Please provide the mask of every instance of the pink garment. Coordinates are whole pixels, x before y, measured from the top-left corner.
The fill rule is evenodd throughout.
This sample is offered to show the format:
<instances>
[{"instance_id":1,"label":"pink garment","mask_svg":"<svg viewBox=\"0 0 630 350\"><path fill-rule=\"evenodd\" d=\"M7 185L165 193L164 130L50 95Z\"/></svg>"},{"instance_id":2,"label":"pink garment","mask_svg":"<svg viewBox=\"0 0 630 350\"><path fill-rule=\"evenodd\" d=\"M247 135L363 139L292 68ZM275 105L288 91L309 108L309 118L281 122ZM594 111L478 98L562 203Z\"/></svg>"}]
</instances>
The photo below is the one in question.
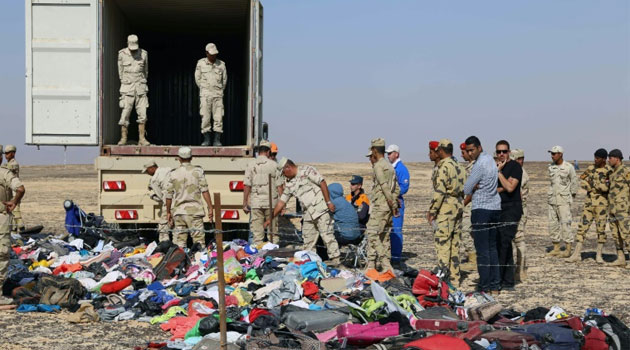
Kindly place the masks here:
<instances>
[{"instance_id":1,"label":"pink garment","mask_svg":"<svg viewBox=\"0 0 630 350\"><path fill-rule=\"evenodd\" d=\"M201 318L197 316L187 317L181 316L177 316L172 318L167 322L160 325L160 328L164 331L170 331L173 336L169 340L184 339L186 334L189 330L193 328L200 319Z\"/></svg>"},{"instance_id":2,"label":"pink garment","mask_svg":"<svg viewBox=\"0 0 630 350\"><path fill-rule=\"evenodd\" d=\"M182 299L177 298L173 299L164 304L161 308L164 310L166 310L172 306L179 305L179 304L181 300Z\"/></svg>"}]
</instances>

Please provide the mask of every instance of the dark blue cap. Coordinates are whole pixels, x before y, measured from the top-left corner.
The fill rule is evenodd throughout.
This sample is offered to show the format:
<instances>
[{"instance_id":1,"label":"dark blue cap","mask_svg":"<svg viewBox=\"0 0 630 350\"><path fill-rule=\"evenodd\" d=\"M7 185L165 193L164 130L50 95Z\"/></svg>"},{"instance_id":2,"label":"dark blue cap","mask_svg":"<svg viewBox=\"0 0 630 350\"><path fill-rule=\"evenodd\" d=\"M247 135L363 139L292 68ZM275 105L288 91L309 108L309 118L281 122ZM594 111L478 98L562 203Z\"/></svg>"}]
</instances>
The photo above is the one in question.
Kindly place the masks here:
<instances>
[{"instance_id":1,"label":"dark blue cap","mask_svg":"<svg viewBox=\"0 0 630 350\"><path fill-rule=\"evenodd\" d=\"M352 177L350 181L351 184L362 184L363 182L363 178L361 176L357 175L352 175Z\"/></svg>"}]
</instances>

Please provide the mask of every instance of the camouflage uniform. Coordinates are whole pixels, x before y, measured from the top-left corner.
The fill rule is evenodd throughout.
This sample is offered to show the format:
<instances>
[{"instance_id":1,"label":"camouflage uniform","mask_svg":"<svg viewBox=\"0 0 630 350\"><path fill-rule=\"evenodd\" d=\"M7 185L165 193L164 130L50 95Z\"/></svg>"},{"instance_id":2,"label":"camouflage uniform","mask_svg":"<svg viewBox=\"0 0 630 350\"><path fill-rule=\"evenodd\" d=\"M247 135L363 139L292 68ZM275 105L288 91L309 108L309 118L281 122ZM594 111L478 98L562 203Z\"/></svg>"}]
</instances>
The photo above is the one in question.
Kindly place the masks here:
<instances>
[{"instance_id":1,"label":"camouflage uniform","mask_svg":"<svg viewBox=\"0 0 630 350\"><path fill-rule=\"evenodd\" d=\"M461 230L460 240L464 248L464 252L467 254L475 253L475 249L474 244L471 233L472 229L471 222L471 214L472 202L463 207ZM465 173L464 184L471 171L475 161L471 161L466 163L464 167Z\"/></svg>"},{"instance_id":2,"label":"camouflage uniform","mask_svg":"<svg viewBox=\"0 0 630 350\"><path fill-rule=\"evenodd\" d=\"M118 71L121 84L120 89L120 100L119 104L122 109L121 116L118 125L123 126L128 126L131 111L135 103L136 112L138 117L137 124L144 124L147 120L146 110L149 106L147 94L148 92L147 80L148 76L148 52L142 49L138 49L133 54L129 48L123 48L118 53Z\"/></svg>"},{"instance_id":3,"label":"camouflage uniform","mask_svg":"<svg viewBox=\"0 0 630 350\"><path fill-rule=\"evenodd\" d=\"M372 204L370 216L367 226L366 231L368 239L368 253L367 251L369 265L374 266L380 264L382 269L386 269L391 268L391 251L390 236L389 232L392 227L393 213L387 202L392 201L396 209L398 205L397 199L400 192L395 171L391 164L383 158L373 164L373 186L371 192L372 196L371 200Z\"/></svg>"},{"instance_id":4,"label":"camouflage uniform","mask_svg":"<svg viewBox=\"0 0 630 350\"><path fill-rule=\"evenodd\" d=\"M338 244L334 236L333 218L330 213L320 187L320 183L325 179L313 166L301 165L298 169L296 176L291 179L286 179L283 192L280 200L286 204L292 197L296 197L300 202L301 206L305 212L303 218L302 231L302 235L304 242L303 250L315 251L318 238L321 236L327 248L327 252L330 259L334 259L339 258L340 254Z\"/></svg>"},{"instance_id":5,"label":"camouflage uniform","mask_svg":"<svg viewBox=\"0 0 630 350\"><path fill-rule=\"evenodd\" d=\"M459 244L460 238L458 225L460 225L463 211L463 191L465 180L465 170L460 166L450 157L441 160L438 164L437 174L434 183L434 191L429 210L429 214L435 217L435 221L437 225L435 232L435 243L439 265L449 268L452 279L457 285L459 282Z\"/></svg>"},{"instance_id":6,"label":"camouflage uniform","mask_svg":"<svg viewBox=\"0 0 630 350\"><path fill-rule=\"evenodd\" d=\"M580 177L581 181L581 185L587 192L583 210L582 219L579 225L576 237L576 242L583 242L586 234L592 222L595 221L598 239L597 242L602 244L606 242L606 235L605 231L607 222L609 178L612 169L607 165L601 168L596 168L591 164Z\"/></svg>"},{"instance_id":7,"label":"camouflage uniform","mask_svg":"<svg viewBox=\"0 0 630 350\"><path fill-rule=\"evenodd\" d=\"M610 226L615 244L618 251L623 251L624 245L624 241L630 245L630 169L621 164L612 169L610 176L610 182L608 198L609 202L609 206Z\"/></svg>"},{"instance_id":8,"label":"camouflage uniform","mask_svg":"<svg viewBox=\"0 0 630 350\"><path fill-rule=\"evenodd\" d=\"M23 186L18 177L15 176L12 172L5 168L0 168L0 288L5 280L9 265L11 244L10 241L10 227L12 218L12 214L7 211L5 206L2 202L10 201L13 197L13 193L20 187Z\"/></svg>"},{"instance_id":9,"label":"camouflage uniform","mask_svg":"<svg viewBox=\"0 0 630 350\"><path fill-rule=\"evenodd\" d=\"M258 245L263 243L265 235L263 224L269 218L274 207L278 200L278 192L277 187L281 185L282 181L277 163L263 155L260 155L248 164L245 172L244 185L251 187L250 201L251 213L251 220L250 229L253 235L253 243ZM272 207L269 207L269 175L271 175L272 181L271 187ZM269 231L276 233L278 225L277 224L278 220L273 220L273 226Z\"/></svg>"},{"instance_id":10,"label":"camouflage uniform","mask_svg":"<svg viewBox=\"0 0 630 350\"><path fill-rule=\"evenodd\" d=\"M173 236L174 243L181 247L186 247L186 242L189 231L194 243L200 243L203 247L205 244L205 235L203 231L203 218L205 215L202 196L202 192L208 192L208 185L204 175L204 171L201 167L193 165L189 163L183 163L181 166L171 171L166 193L166 199L172 199L172 207L171 211L175 224Z\"/></svg>"},{"instance_id":11,"label":"camouflage uniform","mask_svg":"<svg viewBox=\"0 0 630 350\"><path fill-rule=\"evenodd\" d=\"M522 211L523 211L513 243L513 246L516 247L516 263L515 280L522 280L526 278L527 263L526 254L525 233L525 229L527 221L528 209L527 204L527 200L529 193L529 177L524 167L522 168L521 191Z\"/></svg>"},{"instance_id":12,"label":"camouflage uniform","mask_svg":"<svg viewBox=\"0 0 630 350\"><path fill-rule=\"evenodd\" d=\"M213 64L205 57L197 61L194 77L196 84L200 90L200 115L202 116L201 129L201 133L208 133L212 131L219 133L223 133L223 119L224 113L223 96L227 81L227 72L225 63L217 58ZM215 118L211 127L211 117Z\"/></svg>"},{"instance_id":13,"label":"camouflage uniform","mask_svg":"<svg viewBox=\"0 0 630 350\"><path fill-rule=\"evenodd\" d=\"M20 229L23 229L25 227L22 216L21 211L19 203L12 213L13 218L11 225L11 232L16 232ZM15 158L6 163L1 166L9 170L19 179L19 164Z\"/></svg>"},{"instance_id":14,"label":"camouflage uniform","mask_svg":"<svg viewBox=\"0 0 630 350\"><path fill-rule=\"evenodd\" d=\"M149 184L149 197L161 205L160 212L160 218L158 224L158 228L159 240L160 242L169 240L169 230L167 218L166 203L166 196L169 180L169 175L172 169L167 167L158 167L154 174L151 178Z\"/></svg>"},{"instance_id":15,"label":"camouflage uniform","mask_svg":"<svg viewBox=\"0 0 630 350\"><path fill-rule=\"evenodd\" d=\"M549 209L548 213L549 219L549 229L552 242L556 244L563 240L567 243L573 243L574 238L571 228L571 206L573 198L577 191L578 187L577 177L573 166L564 160L561 165L551 164L548 169L550 178L550 186L548 192L548 201Z\"/></svg>"}]
</instances>

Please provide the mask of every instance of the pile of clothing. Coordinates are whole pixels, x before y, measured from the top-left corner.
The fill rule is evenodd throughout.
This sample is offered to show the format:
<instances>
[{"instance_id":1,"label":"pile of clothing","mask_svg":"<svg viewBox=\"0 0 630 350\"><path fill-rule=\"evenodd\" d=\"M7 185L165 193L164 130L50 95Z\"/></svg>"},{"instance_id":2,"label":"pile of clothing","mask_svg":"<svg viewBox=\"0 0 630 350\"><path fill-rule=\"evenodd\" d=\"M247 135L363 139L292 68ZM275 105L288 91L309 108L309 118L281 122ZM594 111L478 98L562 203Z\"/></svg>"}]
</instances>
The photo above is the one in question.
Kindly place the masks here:
<instances>
[{"instance_id":1,"label":"pile of clothing","mask_svg":"<svg viewBox=\"0 0 630 350\"><path fill-rule=\"evenodd\" d=\"M589 309L580 317L566 314L560 307L542 308L521 312L507 308L491 296L483 293L462 293L448 284L448 270L408 270L383 273L328 267L315 252L281 248L273 244L255 247L242 240L235 240L224 243L224 266L227 337L231 349L490 349L546 350L565 349L585 350L630 349L630 329L614 316L597 309ZM56 239L46 235L38 235L14 244L8 278L2 292L13 298L18 312L59 312L62 308L71 312L70 322L113 322L133 319L153 324L164 331L164 337L146 345L145 349L188 349L219 348L219 291L216 246L196 247L186 251L170 242L114 241L106 239L92 240L89 246L80 238Z\"/></svg>"}]
</instances>

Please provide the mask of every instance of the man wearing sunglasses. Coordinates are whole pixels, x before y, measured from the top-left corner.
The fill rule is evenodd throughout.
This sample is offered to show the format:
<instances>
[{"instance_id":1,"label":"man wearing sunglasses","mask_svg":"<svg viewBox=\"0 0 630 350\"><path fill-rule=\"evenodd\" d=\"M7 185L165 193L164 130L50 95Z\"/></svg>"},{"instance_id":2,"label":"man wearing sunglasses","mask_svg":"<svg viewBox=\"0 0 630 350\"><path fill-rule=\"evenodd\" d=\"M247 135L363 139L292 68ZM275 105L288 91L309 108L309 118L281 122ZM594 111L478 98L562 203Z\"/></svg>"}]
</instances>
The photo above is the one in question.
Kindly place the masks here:
<instances>
[{"instance_id":1,"label":"man wearing sunglasses","mask_svg":"<svg viewBox=\"0 0 630 350\"><path fill-rule=\"evenodd\" d=\"M522 215L521 183L523 173L521 165L517 162L510 159L510 146L508 141L501 140L496 143L495 150L497 156L498 180L497 191L500 195L501 199L501 206L500 223L497 227L497 250L498 250L501 290L513 290L515 282L514 277L514 265L512 244L518 228L518 223Z\"/></svg>"},{"instance_id":2,"label":"man wearing sunglasses","mask_svg":"<svg viewBox=\"0 0 630 350\"><path fill-rule=\"evenodd\" d=\"M560 146L554 146L548 151L551 155L552 163L548 168L550 179L550 186L548 191L549 219L549 229L554 249L547 253L551 256L558 256L564 258L568 258L571 254L571 247L574 239L571 228L571 205L578 189L578 179L573 166L563 160L563 148ZM562 239L566 244L566 249L562 253L560 245Z\"/></svg>"}]
</instances>

